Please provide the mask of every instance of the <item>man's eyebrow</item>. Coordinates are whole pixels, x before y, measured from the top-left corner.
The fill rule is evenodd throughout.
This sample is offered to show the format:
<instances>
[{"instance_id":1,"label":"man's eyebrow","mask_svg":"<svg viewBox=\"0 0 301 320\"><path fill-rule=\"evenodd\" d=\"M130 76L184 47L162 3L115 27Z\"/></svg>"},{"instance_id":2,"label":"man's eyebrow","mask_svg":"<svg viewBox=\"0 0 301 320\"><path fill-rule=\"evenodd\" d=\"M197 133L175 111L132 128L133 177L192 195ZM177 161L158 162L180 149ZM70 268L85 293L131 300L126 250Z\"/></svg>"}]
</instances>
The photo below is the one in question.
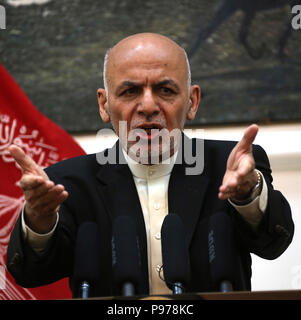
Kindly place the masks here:
<instances>
[{"instance_id":1,"label":"man's eyebrow","mask_svg":"<svg viewBox=\"0 0 301 320\"><path fill-rule=\"evenodd\" d=\"M124 80L117 88L116 91L119 91L123 89L123 88L132 87L141 86L141 83L128 80ZM164 80L154 84L153 87L158 87L166 85L169 85L173 87L177 90L179 90L179 87L177 83L171 79L166 79Z\"/></svg>"},{"instance_id":2,"label":"man's eyebrow","mask_svg":"<svg viewBox=\"0 0 301 320\"><path fill-rule=\"evenodd\" d=\"M117 87L117 91L119 91L123 89L123 88L130 87L139 86L139 83L127 80L124 81Z\"/></svg>"}]
</instances>

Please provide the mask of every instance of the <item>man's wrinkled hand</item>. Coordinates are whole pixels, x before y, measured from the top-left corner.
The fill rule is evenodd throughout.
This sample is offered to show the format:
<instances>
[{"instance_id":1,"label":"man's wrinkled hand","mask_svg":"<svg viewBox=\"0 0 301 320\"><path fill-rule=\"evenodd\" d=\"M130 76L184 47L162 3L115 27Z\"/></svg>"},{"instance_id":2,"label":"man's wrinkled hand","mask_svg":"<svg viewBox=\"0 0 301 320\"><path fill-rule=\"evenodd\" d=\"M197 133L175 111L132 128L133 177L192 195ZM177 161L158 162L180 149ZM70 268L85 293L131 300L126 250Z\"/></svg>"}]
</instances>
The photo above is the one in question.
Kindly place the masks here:
<instances>
[{"instance_id":1,"label":"man's wrinkled hand","mask_svg":"<svg viewBox=\"0 0 301 320\"><path fill-rule=\"evenodd\" d=\"M226 171L223 180L222 184L219 189L218 197L222 200L228 199L241 201L247 199L250 195L258 180L257 174L255 170L255 161L252 152L252 144L255 139L259 129L257 125L253 124L247 128L242 139L239 141L230 154L227 163Z\"/></svg>"},{"instance_id":2,"label":"man's wrinkled hand","mask_svg":"<svg viewBox=\"0 0 301 320\"><path fill-rule=\"evenodd\" d=\"M63 185L55 185L49 178L42 168L35 163L35 161L25 154L21 148L15 145L11 145L8 149L10 153L22 170L22 176L20 182L20 186L24 194L26 202L25 207L25 214L24 216L26 224L34 231L38 233L47 233L52 229L56 222L58 210L62 202L66 200L68 194Z\"/></svg>"}]
</instances>

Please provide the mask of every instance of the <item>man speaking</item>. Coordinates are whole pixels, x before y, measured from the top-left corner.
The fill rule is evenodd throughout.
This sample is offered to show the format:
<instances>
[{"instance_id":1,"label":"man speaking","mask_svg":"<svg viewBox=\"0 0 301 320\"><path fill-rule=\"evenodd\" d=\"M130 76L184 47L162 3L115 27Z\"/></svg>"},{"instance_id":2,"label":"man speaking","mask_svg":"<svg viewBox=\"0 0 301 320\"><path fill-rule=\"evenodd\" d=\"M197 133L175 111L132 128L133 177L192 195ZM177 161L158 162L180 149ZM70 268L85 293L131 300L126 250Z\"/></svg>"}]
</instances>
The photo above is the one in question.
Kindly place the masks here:
<instances>
[{"instance_id":1,"label":"man speaking","mask_svg":"<svg viewBox=\"0 0 301 320\"><path fill-rule=\"evenodd\" d=\"M208 247L209 218L218 212L224 212L231 220L236 256L234 290L251 290L251 252L265 259L274 259L284 252L292 240L294 229L289 204L280 192L273 189L271 171L266 153L261 147L252 144L258 132L257 125L249 125L239 143L231 142L190 139L182 133L186 119L194 120L200 101L200 87L191 84L189 63L185 51L169 38L158 34L142 33L125 38L108 51L105 58L104 71L104 88L97 91L100 115L104 122L111 123L120 140L112 148L101 153L69 159L49 167L44 171L17 146L10 146L9 151L24 172L20 185L27 200L12 233L7 256L7 266L17 283L25 287L41 286L69 276L71 288L76 297L76 286L73 275L75 247L77 230L84 222L93 221L98 225L100 237L99 255L100 259L100 276L95 285L95 296L117 295L121 293L114 283L112 256L112 230L115 220L120 216L129 216L134 222L137 233L140 271L135 293L140 294L158 294L171 293L162 277L161 228L165 217L170 213L178 215L183 223L185 232L185 240L189 254L190 276L185 288L186 292L218 291L211 274ZM202 168L196 173L189 173L190 163L186 145L196 160L202 159ZM99 161L109 154L116 155L114 163Z\"/></svg>"}]
</instances>

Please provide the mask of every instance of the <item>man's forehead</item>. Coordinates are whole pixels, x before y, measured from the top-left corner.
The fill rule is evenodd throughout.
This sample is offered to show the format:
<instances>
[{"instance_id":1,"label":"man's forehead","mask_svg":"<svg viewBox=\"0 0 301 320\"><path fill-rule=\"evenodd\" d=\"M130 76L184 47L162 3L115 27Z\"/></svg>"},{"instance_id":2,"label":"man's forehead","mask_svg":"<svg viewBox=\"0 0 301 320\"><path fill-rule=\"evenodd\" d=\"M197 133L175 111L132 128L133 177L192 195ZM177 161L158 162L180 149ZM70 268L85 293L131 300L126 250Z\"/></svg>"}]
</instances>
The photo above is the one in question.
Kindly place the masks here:
<instances>
[{"instance_id":1,"label":"man's forehead","mask_svg":"<svg viewBox=\"0 0 301 320\"><path fill-rule=\"evenodd\" d=\"M143 36L133 37L120 42L110 50L107 62L107 77L109 78L118 76L123 78L124 76L139 74L139 71L147 71L154 72L158 74L167 72L174 75L180 72L179 76L183 77L186 72L187 74L187 66L185 54L181 47L171 40L165 37L150 36L148 35L144 37ZM165 76L169 76L166 73Z\"/></svg>"},{"instance_id":2,"label":"man's forehead","mask_svg":"<svg viewBox=\"0 0 301 320\"><path fill-rule=\"evenodd\" d=\"M128 61L124 61L117 63L112 67L108 73L108 77L111 84L118 86L125 82L129 81L137 84L138 85L152 85L160 83L167 80L171 82L176 83L186 82L186 78L185 74L188 74L184 69L180 67L178 63L173 62L164 60L160 62L156 61L148 61L144 63L140 60L134 60L129 59Z\"/></svg>"},{"instance_id":3,"label":"man's forehead","mask_svg":"<svg viewBox=\"0 0 301 320\"><path fill-rule=\"evenodd\" d=\"M138 63L143 67L148 68L159 66L163 63L167 66L175 63L177 64L186 63L185 59L185 55L182 49L173 41L165 37L158 35L144 35L133 36L125 39L120 42L110 50L108 58L108 67L112 67L115 68L127 64L134 64Z\"/></svg>"}]
</instances>

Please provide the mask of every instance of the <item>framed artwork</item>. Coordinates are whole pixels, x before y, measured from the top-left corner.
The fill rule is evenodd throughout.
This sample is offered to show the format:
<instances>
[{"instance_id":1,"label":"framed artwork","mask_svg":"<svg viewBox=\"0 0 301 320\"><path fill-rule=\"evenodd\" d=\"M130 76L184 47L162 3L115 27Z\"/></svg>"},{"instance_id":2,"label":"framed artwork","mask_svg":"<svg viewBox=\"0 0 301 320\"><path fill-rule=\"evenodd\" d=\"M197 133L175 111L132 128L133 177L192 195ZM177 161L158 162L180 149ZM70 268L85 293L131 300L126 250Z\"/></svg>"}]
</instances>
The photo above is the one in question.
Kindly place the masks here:
<instances>
[{"instance_id":1,"label":"framed artwork","mask_svg":"<svg viewBox=\"0 0 301 320\"><path fill-rule=\"evenodd\" d=\"M102 71L105 52L122 38L135 33L144 32L156 32L172 38L186 50L190 60L193 82L200 85L202 92L202 99L196 119L186 125L199 126L256 122L263 123L301 120L301 17L294 8L298 1L282 0L152 0L148 1L128 0L8 0L0 1L0 5L6 9L6 28L0 30L0 61L22 88L33 103L39 110L66 130L72 133L96 131L106 126L99 117L96 90L103 86Z\"/></svg>"}]
</instances>

